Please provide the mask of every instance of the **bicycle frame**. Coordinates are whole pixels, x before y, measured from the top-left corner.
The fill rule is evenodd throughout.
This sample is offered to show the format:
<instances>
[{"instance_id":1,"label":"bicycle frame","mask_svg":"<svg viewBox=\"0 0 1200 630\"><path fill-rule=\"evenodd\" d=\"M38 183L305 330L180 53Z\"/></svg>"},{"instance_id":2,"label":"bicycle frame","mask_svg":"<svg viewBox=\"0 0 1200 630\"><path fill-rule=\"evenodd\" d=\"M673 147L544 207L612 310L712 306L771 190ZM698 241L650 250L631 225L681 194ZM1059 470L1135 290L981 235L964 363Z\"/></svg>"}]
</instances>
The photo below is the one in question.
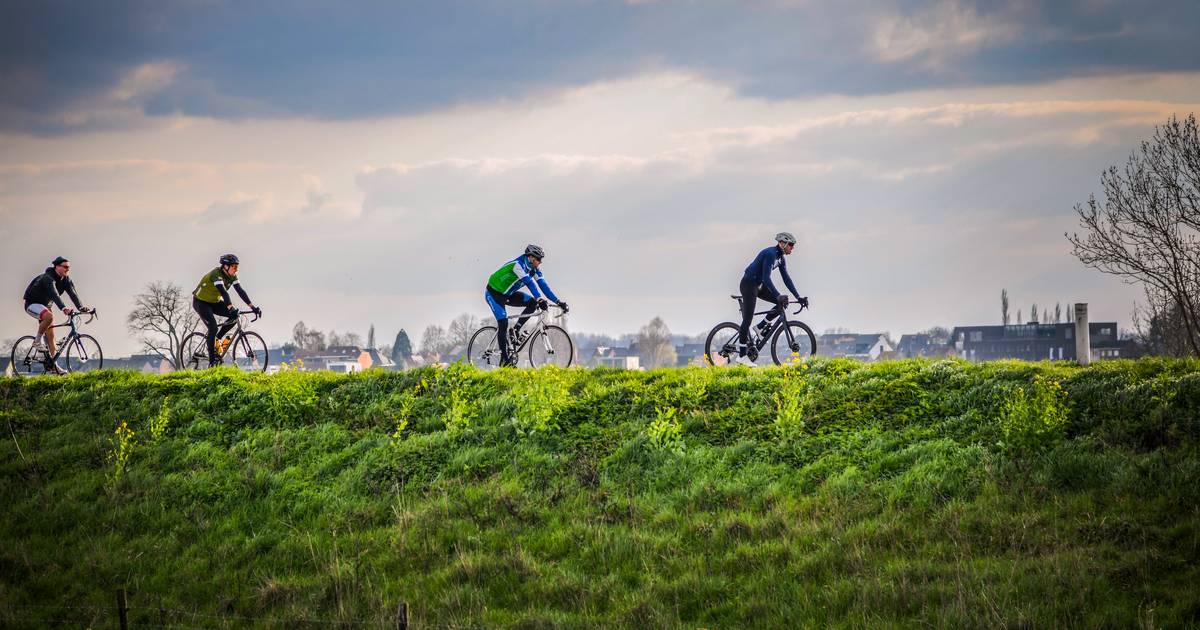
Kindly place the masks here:
<instances>
[{"instance_id":1,"label":"bicycle frame","mask_svg":"<svg viewBox=\"0 0 1200 630\"><path fill-rule=\"evenodd\" d=\"M237 315L234 319L234 326L226 331L225 335L236 341L245 331L242 320L244 315L256 315L247 324L257 321L260 318L250 310L238 310ZM226 347L223 348L217 356L222 359L228 353L229 349L233 347L233 342ZM202 331L198 325L188 336ZM227 318L224 322L218 322L218 329L229 321Z\"/></svg>"},{"instance_id":2,"label":"bicycle frame","mask_svg":"<svg viewBox=\"0 0 1200 630\"><path fill-rule=\"evenodd\" d=\"M548 308L530 316L536 322L525 325L531 327L521 343L512 348L512 357L518 357L524 351L535 337L541 338L546 345L547 352L554 352L550 344L549 337L545 334L539 334L545 332L549 315L549 309L553 308L562 311L561 307L551 304ZM498 331L488 340L485 353L500 352L497 341ZM509 339L511 344L511 333Z\"/></svg>"},{"instance_id":3,"label":"bicycle frame","mask_svg":"<svg viewBox=\"0 0 1200 630\"><path fill-rule=\"evenodd\" d=\"M549 313L549 308L555 308L562 310L561 308L555 305L550 305L550 307L540 312L536 316L536 320L535 327L526 335L521 343L514 349L514 354L519 355L519 353L525 349L538 332L544 332L547 324L546 319ZM546 343L546 350L551 350L548 337L544 334L539 337Z\"/></svg>"},{"instance_id":4,"label":"bicycle frame","mask_svg":"<svg viewBox=\"0 0 1200 630\"><path fill-rule=\"evenodd\" d=\"M70 344L78 338L79 334L77 328L76 319L84 314L90 315L89 319L85 323L90 323L96 316L94 311L83 313L79 311L74 311L68 318L67 322L51 326L51 328L58 328L69 327L70 331L66 336L61 339L50 360L57 361L65 350L70 347ZM80 358L86 360L90 359L86 355L86 349L81 346L79 351L85 355ZM45 353L49 356L49 352Z\"/></svg>"},{"instance_id":5,"label":"bicycle frame","mask_svg":"<svg viewBox=\"0 0 1200 630\"><path fill-rule=\"evenodd\" d=\"M787 308L779 308L780 314L768 329L764 331L758 340L754 345L756 351L762 350L776 332L780 326L784 326L784 331L790 348L795 344L795 337L792 333L791 327L787 325L789 320L787 318ZM763 311L754 313L755 316L761 315L765 315L775 310L774 307ZM792 314L799 315L806 307L806 305L802 305ZM743 302L742 297L738 297L739 315L742 311L741 307ZM752 326L751 335L753 336L754 331Z\"/></svg>"}]
</instances>

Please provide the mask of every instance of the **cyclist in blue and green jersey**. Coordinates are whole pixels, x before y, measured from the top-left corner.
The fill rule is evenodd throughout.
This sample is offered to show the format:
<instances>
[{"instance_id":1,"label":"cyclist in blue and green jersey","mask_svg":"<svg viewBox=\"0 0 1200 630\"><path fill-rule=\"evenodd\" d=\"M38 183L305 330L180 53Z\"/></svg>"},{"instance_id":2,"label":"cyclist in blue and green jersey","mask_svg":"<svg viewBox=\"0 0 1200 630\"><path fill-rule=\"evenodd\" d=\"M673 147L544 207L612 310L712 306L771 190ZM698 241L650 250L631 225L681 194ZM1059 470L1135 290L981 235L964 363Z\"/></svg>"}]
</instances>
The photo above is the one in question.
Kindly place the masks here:
<instances>
[{"instance_id":1,"label":"cyclist in blue and green jersey","mask_svg":"<svg viewBox=\"0 0 1200 630\"><path fill-rule=\"evenodd\" d=\"M233 305L228 289L232 287L256 315L261 316L261 309L254 306L238 280L237 275L240 262L235 254L225 254L220 257L218 266L204 276L193 292L193 308L206 326L206 345L208 352L210 368L218 362L218 354L215 349L215 343L217 338L226 334L236 323L238 311ZM218 326L216 318L218 315L228 318Z\"/></svg>"},{"instance_id":2,"label":"cyclist in blue and green jersey","mask_svg":"<svg viewBox=\"0 0 1200 630\"><path fill-rule=\"evenodd\" d=\"M497 320L497 340L501 353L501 366L511 366L516 364L511 355L508 341L511 333L513 339L519 339L520 330L535 310L548 308L547 298L566 311L569 306L557 297L546 282L540 268L545 252L539 245L527 245L523 255L506 263L489 277L485 293L486 300ZM520 306L524 308L515 326L509 331L507 306ZM522 287L528 288L529 294L521 291Z\"/></svg>"}]
</instances>

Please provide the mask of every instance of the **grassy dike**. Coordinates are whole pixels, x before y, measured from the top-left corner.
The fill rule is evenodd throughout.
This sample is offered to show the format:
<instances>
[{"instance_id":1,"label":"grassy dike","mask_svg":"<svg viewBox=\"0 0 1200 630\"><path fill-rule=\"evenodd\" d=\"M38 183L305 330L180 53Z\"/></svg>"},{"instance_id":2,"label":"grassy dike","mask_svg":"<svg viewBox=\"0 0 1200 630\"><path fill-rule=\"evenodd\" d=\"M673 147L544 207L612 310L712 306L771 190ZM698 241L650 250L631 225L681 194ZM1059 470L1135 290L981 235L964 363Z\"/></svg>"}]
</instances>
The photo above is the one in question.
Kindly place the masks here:
<instances>
[{"instance_id":1,"label":"grassy dike","mask_svg":"<svg viewBox=\"0 0 1200 630\"><path fill-rule=\"evenodd\" d=\"M1200 623L1200 361L1147 360L1093 365L901 361L867 365L821 359L797 368L663 371L561 370L482 372L460 367L343 376L317 372L246 376L230 370L159 377L112 371L54 379L0 379L0 627L40 627L59 621L113 628L115 589L128 588L132 623L209 627L394 627L397 604L407 602L413 627L710 627L896 626L905 627L1181 627Z\"/></svg>"}]
</instances>

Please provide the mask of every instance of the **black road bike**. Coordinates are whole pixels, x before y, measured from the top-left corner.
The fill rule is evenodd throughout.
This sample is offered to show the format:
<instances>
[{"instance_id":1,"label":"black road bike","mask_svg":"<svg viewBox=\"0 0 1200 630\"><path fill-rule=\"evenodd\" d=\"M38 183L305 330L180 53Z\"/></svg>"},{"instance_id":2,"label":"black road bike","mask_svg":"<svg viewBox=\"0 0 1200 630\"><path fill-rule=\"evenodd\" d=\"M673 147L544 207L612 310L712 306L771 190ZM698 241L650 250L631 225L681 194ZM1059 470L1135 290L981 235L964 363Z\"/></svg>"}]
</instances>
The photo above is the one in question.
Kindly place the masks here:
<instances>
[{"instance_id":1,"label":"black road bike","mask_svg":"<svg viewBox=\"0 0 1200 630\"><path fill-rule=\"evenodd\" d=\"M14 374L20 376L35 376L54 372L53 366L58 359L65 356L64 370L69 373L90 371L100 369L103 362L102 350L97 340L90 335L78 333L77 325L91 323L98 316L95 309L73 311L65 323L54 325L53 328L69 327L70 331L60 339L53 353L43 345L35 344L36 337L29 335L19 338L12 348L10 365ZM77 323L77 319L87 314L88 319Z\"/></svg>"},{"instance_id":2,"label":"black road bike","mask_svg":"<svg viewBox=\"0 0 1200 630\"><path fill-rule=\"evenodd\" d=\"M770 359L777 365L796 363L816 354L817 345L815 335L808 325L798 320L788 320L786 307L779 310L780 314L764 331L756 325L751 326L749 341L747 345L747 357L758 365L767 365L767 359L764 347L770 345ZM708 335L705 347L705 360L709 366L721 366L733 364L738 357L738 341L740 324L727 321L715 326ZM731 295L738 302L738 313L742 312L742 295ZM772 304L770 309L755 313L755 316L764 315L774 309ZM793 314L798 315L808 306L802 304Z\"/></svg>"},{"instance_id":3,"label":"black road bike","mask_svg":"<svg viewBox=\"0 0 1200 630\"><path fill-rule=\"evenodd\" d=\"M528 365L535 367L546 365L555 365L561 367L569 367L573 362L575 351L572 339L565 329L559 326L545 323L548 309L543 309L538 315L530 317L533 321L524 325L520 339L513 339L513 335L509 334L510 354L519 364L523 363L521 353L527 352ZM492 369L500 366L501 354L497 341L498 329L492 324L480 328L472 336L467 347L467 360L479 369ZM556 305L547 307L566 312L562 308Z\"/></svg>"},{"instance_id":4,"label":"black road bike","mask_svg":"<svg viewBox=\"0 0 1200 630\"><path fill-rule=\"evenodd\" d=\"M245 330L246 326L258 320L259 316L248 310L239 310L234 327L228 331L224 337L216 340L217 364L224 363L225 357L230 354L234 365L245 372L261 372L266 370L268 365L268 353L265 341L256 332ZM209 361L206 347L206 336L204 332L196 331L186 338L183 344L182 358L184 363L181 369L188 370L196 370L208 367ZM253 319L244 320L244 316L254 314Z\"/></svg>"}]
</instances>

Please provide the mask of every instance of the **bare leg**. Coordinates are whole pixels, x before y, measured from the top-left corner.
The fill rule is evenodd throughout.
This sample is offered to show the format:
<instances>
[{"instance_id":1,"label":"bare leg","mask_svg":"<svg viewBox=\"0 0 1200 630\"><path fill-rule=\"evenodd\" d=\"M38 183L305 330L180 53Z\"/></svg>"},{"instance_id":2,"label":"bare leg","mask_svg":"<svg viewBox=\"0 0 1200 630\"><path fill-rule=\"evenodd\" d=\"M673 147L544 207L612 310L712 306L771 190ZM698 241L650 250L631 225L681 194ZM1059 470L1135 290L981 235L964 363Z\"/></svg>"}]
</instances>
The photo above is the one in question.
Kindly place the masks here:
<instances>
[{"instance_id":1,"label":"bare leg","mask_svg":"<svg viewBox=\"0 0 1200 630\"><path fill-rule=\"evenodd\" d=\"M38 333L39 336L45 336L47 347L52 354L54 347L53 313L47 308L42 314L39 320Z\"/></svg>"}]
</instances>

